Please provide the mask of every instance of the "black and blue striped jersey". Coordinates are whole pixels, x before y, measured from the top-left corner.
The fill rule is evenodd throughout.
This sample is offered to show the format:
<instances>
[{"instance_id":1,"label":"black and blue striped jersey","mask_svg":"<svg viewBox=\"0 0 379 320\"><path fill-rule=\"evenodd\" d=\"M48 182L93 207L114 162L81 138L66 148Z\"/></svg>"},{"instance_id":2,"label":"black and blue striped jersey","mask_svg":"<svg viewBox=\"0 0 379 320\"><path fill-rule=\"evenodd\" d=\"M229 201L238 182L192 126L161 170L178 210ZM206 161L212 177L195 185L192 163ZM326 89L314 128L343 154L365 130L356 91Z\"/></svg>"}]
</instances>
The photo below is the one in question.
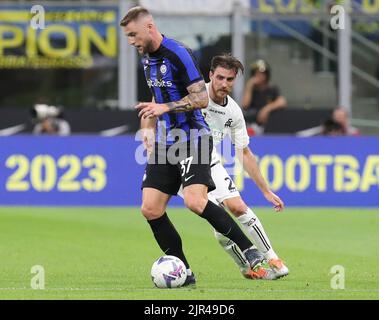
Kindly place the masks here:
<instances>
[{"instance_id":1,"label":"black and blue striped jersey","mask_svg":"<svg viewBox=\"0 0 379 320\"><path fill-rule=\"evenodd\" d=\"M190 85L203 79L200 71L190 49L184 45L177 41L163 36L163 40L158 50L143 57L142 62L147 83L156 103L166 103L180 100L189 94L186 88ZM191 139L196 139L199 135L210 134L210 130L199 108L189 112L166 113L159 117L157 124L157 133L156 138L159 143L163 143L170 145L177 141L175 136L181 128L181 134L180 141L187 141Z\"/></svg>"}]
</instances>

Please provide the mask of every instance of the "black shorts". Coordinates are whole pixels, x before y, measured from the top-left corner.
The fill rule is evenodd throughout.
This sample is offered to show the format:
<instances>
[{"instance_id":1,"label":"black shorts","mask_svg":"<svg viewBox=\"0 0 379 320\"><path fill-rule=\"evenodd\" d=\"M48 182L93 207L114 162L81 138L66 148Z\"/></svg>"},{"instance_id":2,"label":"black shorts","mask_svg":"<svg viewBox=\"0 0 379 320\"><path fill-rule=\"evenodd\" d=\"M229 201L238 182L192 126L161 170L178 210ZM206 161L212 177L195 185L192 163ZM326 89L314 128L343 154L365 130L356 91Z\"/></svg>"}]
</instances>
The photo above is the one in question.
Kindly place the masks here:
<instances>
[{"instance_id":1,"label":"black shorts","mask_svg":"<svg viewBox=\"0 0 379 320\"><path fill-rule=\"evenodd\" d=\"M215 185L212 179L210 166L213 141L211 136L207 135L199 138L196 142L192 141L182 143L178 143L173 146L167 147L161 147L156 143L154 152L152 153L146 166L142 184L142 189L147 187L157 189L164 193L171 195L176 195L182 183L184 188L189 185L196 184L206 185L209 192L215 189Z\"/></svg>"}]
</instances>

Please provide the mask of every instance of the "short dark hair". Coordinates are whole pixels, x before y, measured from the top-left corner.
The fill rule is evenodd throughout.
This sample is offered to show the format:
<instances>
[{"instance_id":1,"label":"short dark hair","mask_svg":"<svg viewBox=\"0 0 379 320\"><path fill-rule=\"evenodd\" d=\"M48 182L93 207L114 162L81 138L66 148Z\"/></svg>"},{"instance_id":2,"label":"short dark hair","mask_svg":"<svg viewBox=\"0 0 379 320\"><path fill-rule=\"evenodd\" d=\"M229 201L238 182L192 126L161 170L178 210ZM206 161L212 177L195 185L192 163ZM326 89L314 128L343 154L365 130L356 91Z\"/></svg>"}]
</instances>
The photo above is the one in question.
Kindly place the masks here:
<instances>
[{"instance_id":1,"label":"short dark hair","mask_svg":"<svg viewBox=\"0 0 379 320\"><path fill-rule=\"evenodd\" d=\"M132 21L138 20L137 19L141 16L151 15L150 14L150 13L146 8L139 6L138 6L130 8L127 13L121 21L120 24L120 26L125 27Z\"/></svg>"},{"instance_id":2,"label":"short dark hair","mask_svg":"<svg viewBox=\"0 0 379 320\"><path fill-rule=\"evenodd\" d=\"M223 53L225 54L218 55L213 57L211 61L211 65L210 69L213 73L217 67L221 67L229 70L232 69L235 71L236 75L237 75L240 69L243 74L244 70L244 67L242 63L236 58L229 53Z\"/></svg>"}]
</instances>

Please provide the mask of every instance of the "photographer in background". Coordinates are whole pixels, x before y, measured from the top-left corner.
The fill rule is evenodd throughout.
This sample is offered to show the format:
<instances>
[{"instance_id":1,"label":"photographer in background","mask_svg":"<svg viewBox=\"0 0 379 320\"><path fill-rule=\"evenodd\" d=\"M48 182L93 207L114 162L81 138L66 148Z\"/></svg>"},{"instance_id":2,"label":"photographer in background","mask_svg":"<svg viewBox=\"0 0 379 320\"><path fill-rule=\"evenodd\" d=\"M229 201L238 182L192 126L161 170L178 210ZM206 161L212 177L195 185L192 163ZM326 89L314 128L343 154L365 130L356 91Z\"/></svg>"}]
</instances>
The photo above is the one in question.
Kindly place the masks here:
<instances>
[{"instance_id":1,"label":"photographer in background","mask_svg":"<svg viewBox=\"0 0 379 320\"><path fill-rule=\"evenodd\" d=\"M263 134L265 125L266 125L271 112L278 109L286 107L287 103L285 97L281 95L278 87L270 84L270 78L271 72L269 64L265 61L260 59L255 62L251 65L251 75L245 86L242 104L245 119L249 128L249 135L258 135Z\"/></svg>"},{"instance_id":2,"label":"photographer in background","mask_svg":"<svg viewBox=\"0 0 379 320\"><path fill-rule=\"evenodd\" d=\"M339 106L334 109L331 114L321 125L310 128L297 132L296 135L300 137L307 137L323 135L327 135L354 136L359 136L360 134L359 129L354 127L350 125L349 112L344 108Z\"/></svg>"},{"instance_id":3,"label":"photographer in background","mask_svg":"<svg viewBox=\"0 0 379 320\"><path fill-rule=\"evenodd\" d=\"M63 117L63 109L59 107L46 105L47 104L35 104L31 111L32 113L33 119L36 123L33 130L33 134L39 135L44 134L64 136L70 135L71 129L69 124Z\"/></svg>"}]
</instances>

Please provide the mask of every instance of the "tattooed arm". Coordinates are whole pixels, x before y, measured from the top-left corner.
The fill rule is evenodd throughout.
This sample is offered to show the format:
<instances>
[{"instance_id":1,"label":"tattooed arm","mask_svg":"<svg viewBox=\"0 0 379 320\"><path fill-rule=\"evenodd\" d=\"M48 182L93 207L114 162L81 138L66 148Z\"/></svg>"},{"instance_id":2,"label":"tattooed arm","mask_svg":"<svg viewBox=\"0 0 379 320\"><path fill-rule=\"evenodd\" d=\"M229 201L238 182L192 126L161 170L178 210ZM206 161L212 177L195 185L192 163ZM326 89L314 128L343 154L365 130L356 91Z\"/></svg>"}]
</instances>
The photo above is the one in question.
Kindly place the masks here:
<instances>
[{"instance_id":1,"label":"tattooed arm","mask_svg":"<svg viewBox=\"0 0 379 320\"><path fill-rule=\"evenodd\" d=\"M208 104L208 100L209 100L207 91L205 85L205 83L202 79L201 81L194 83L187 87L189 94L180 100L178 101L167 103L169 108L169 112L186 112L201 108L206 108Z\"/></svg>"},{"instance_id":2,"label":"tattooed arm","mask_svg":"<svg viewBox=\"0 0 379 320\"><path fill-rule=\"evenodd\" d=\"M189 94L180 100L172 102L162 104L158 104L153 102L146 102L140 103L134 108L140 109L139 117L146 118L150 118L160 116L165 113L172 112L172 113L179 112L188 112L197 109L206 108L208 104L209 100L207 91L205 86L205 82L202 80L197 82L196 82L187 87Z\"/></svg>"}]
</instances>

